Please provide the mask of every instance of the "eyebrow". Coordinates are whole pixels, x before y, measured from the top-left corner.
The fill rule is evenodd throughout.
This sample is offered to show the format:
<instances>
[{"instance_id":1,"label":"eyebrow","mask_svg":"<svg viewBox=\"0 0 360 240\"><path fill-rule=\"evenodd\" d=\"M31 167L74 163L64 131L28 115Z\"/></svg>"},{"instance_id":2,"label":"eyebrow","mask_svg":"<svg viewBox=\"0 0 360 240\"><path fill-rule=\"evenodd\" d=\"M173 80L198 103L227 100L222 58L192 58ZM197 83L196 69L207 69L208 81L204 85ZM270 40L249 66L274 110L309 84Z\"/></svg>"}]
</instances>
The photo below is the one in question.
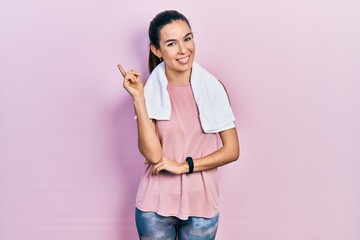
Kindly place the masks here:
<instances>
[{"instance_id":1,"label":"eyebrow","mask_svg":"<svg viewBox=\"0 0 360 240\"><path fill-rule=\"evenodd\" d=\"M178 41L175 39L169 39L165 41L165 43L174 41ZM194 34L191 32L187 33L183 38L189 37L187 36Z\"/></svg>"}]
</instances>

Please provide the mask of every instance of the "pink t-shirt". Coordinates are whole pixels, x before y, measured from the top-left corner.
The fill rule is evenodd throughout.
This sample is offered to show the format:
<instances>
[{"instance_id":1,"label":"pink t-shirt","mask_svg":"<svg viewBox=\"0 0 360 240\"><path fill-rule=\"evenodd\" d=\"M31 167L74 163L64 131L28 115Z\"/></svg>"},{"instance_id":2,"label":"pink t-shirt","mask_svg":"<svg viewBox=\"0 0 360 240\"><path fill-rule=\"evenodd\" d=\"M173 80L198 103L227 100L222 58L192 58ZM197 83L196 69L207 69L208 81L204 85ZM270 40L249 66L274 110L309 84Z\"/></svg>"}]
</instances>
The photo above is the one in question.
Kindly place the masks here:
<instances>
[{"instance_id":1,"label":"pink t-shirt","mask_svg":"<svg viewBox=\"0 0 360 240\"><path fill-rule=\"evenodd\" d=\"M189 174L175 175L165 171L160 172L157 176L151 176L152 165L147 164L137 192L136 203L136 207L143 211L154 211L163 216L175 216L181 219L186 219L191 216L210 218L217 214L219 205L218 176L217 168L210 170ZM172 113L170 121L156 121L157 132L163 149L163 156L182 163L189 156L196 158L208 155L218 149L217 140L217 134L208 134L204 133L201 127L196 104L192 91L190 83L186 84L176 84L169 82L167 89L170 96Z\"/></svg>"}]
</instances>

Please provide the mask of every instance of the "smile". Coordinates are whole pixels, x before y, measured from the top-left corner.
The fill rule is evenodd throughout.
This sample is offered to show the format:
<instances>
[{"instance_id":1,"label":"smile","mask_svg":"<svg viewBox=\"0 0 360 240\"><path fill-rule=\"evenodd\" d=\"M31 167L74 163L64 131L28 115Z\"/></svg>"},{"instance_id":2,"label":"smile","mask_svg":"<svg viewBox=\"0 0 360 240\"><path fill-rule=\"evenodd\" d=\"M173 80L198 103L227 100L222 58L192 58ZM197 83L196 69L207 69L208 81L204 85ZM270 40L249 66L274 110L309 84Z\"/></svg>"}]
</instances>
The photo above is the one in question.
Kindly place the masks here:
<instances>
[{"instance_id":1,"label":"smile","mask_svg":"<svg viewBox=\"0 0 360 240\"><path fill-rule=\"evenodd\" d=\"M188 57L182 58L177 59L178 62L182 64L187 64L189 62L190 56L186 56Z\"/></svg>"}]
</instances>

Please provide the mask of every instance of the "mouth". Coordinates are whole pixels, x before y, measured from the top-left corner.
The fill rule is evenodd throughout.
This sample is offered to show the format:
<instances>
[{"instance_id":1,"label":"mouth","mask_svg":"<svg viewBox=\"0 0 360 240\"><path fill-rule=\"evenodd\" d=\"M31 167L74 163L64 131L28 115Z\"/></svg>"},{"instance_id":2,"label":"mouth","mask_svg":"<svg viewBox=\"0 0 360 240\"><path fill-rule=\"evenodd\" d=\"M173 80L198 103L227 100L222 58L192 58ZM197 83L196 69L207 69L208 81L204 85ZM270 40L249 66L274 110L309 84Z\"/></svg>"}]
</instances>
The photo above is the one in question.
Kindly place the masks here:
<instances>
[{"instance_id":1,"label":"mouth","mask_svg":"<svg viewBox=\"0 0 360 240\"><path fill-rule=\"evenodd\" d=\"M176 59L180 64L187 64L189 62L190 58L190 56L187 56L187 57Z\"/></svg>"}]
</instances>

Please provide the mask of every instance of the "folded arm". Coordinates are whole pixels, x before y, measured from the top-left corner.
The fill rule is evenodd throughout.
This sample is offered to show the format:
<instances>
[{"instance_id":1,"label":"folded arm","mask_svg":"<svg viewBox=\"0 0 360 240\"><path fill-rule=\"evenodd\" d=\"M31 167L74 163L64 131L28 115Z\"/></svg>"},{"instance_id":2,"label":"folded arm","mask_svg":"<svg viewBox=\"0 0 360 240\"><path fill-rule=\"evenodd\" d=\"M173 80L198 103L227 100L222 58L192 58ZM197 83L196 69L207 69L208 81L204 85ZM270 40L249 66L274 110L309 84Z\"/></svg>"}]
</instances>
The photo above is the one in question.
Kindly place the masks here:
<instances>
[{"instance_id":1,"label":"folded arm","mask_svg":"<svg viewBox=\"0 0 360 240\"><path fill-rule=\"evenodd\" d=\"M231 128L233 129L226 130L219 133L222 143L222 147L216 151L208 155L198 158L193 158L194 166L194 172L209 170L217 167L222 166L237 160L240 155L240 148L236 128ZM181 174L189 172L189 166L187 162L182 162L180 163L162 156L162 159L158 163L154 165L153 171L153 175L157 175L159 172L164 170L176 174Z\"/></svg>"},{"instance_id":2,"label":"folded arm","mask_svg":"<svg viewBox=\"0 0 360 240\"><path fill-rule=\"evenodd\" d=\"M194 165L194 172L207 170L222 166L237 160L240 155L240 150L238 138L236 128L231 128L233 129L226 130L219 133L222 143L222 147L216 151L206 156L199 158L193 159ZM189 171L188 167L187 165L186 172Z\"/></svg>"}]
</instances>

